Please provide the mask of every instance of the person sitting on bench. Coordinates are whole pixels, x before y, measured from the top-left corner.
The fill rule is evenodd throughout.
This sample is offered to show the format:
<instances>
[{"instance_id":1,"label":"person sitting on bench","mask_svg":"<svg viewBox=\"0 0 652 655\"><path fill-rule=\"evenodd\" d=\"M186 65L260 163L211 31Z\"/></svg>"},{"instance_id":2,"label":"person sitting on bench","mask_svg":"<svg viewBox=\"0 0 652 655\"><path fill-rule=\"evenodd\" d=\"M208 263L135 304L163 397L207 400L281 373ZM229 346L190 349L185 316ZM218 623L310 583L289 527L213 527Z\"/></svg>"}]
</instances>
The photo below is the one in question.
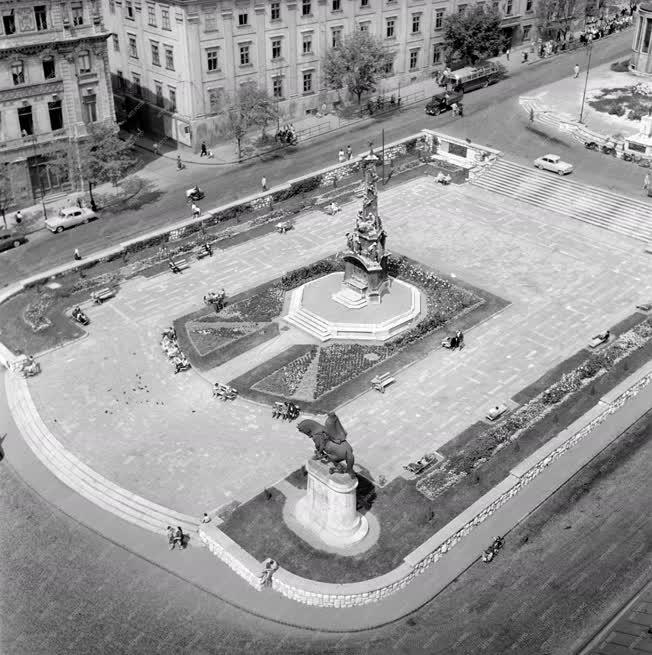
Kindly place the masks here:
<instances>
[{"instance_id":1,"label":"person sitting on bench","mask_svg":"<svg viewBox=\"0 0 652 655\"><path fill-rule=\"evenodd\" d=\"M328 207L330 215L334 215L340 211L340 208L333 200Z\"/></svg>"}]
</instances>

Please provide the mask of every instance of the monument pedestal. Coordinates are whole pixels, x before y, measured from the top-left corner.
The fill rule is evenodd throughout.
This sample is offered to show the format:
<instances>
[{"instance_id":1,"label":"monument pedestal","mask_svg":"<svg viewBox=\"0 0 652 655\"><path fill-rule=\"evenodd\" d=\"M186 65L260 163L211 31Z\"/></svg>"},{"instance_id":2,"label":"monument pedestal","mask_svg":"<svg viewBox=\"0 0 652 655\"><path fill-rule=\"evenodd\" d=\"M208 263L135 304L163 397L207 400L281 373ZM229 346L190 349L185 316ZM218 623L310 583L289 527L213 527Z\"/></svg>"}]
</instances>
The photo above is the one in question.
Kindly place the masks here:
<instances>
[{"instance_id":1,"label":"monument pedestal","mask_svg":"<svg viewBox=\"0 0 652 655\"><path fill-rule=\"evenodd\" d=\"M316 460L309 460L306 465L308 476L308 486L306 494L296 505L294 513L297 520L306 528L326 544L337 547L345 547L361 541L366 535L369 528L367 519L356 511L356 491L358 479L347 474L329 473L332 464L326 464Z\"/></svg>"}]
</instances>

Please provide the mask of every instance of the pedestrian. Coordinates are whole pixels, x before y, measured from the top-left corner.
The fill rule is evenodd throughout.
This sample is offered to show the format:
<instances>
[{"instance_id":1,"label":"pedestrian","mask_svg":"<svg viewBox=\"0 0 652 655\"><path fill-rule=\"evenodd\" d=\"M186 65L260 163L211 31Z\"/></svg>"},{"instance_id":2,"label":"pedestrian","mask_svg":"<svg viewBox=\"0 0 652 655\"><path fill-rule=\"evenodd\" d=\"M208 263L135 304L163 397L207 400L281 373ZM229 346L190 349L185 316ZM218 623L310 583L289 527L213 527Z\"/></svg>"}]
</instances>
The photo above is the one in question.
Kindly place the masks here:
<instances>
[{"instance_id":1,"label":"pedestrian","mask_svg":"<svg viewBox=\"0 0 652 655\"><path fill-rule=\"evenodd\" d=\"M181 155L179 153L177 156L177 168L178 170L182 170L184 167L184 165L181 159Z\"/></svg>"},{"instance_id":2,"label":"pedestrian","mask_svg":"<svg viewBox=\"0 0 652 655\"><path fill-rule=\"evenodd\" d=\"M205 511L201 520L201 523L204 524L211 522L211 519Z\"/></svg>"},{"instance_id":3,"label":"pedestrian","mask_svg":"<svg viewBox=\"0 0 652 655\"><path fill-rule=\"evenodd\" d=\"M643 189L645 190L649 189L650 185L650 177L649 173L646 173L644 178L643 185Z\"/></svg>"},{"instance_id":4,"label":"pedestrian","mask_svg":"<svg viewBox=\"0 0 652 655\"><path fill-rule=\"evenodd\" d=\"M83 258L82 257L78 249L76 248L75 247L74 254L74 259L75 261L79 261Z\"/></svg>"},{"instance_id":5,"label":"pedestrian","mask_svg":"<svg viewBox=\"0 0 652 655\"><path fill-rule=\"evenodd\" d=\"M200 157L203 157L208 155L206 143L202 141L201 146L201 150Z\"/></svg>"},{"instance_id":6,"label":"pedestrian","mask_svg":"<svg viewBox=\"0 0 652 655\"><path fill-rule=\"evenodd\" d=\"M192 212L193 218L200 216L201 212L200 208L194 203L192 203Z\"/></svg>"},{"instance_id":7,"label":"pedestrian","mask_svg":"<svg viewBox=\"0 0 652 655\"><path fill-rule=\"evenodd\" d=\"M350 145L347 145L346 152L347 156L347 160L350 160L352 157L352 149Z\"/></svg>"},{"instance_id":8,"label":"pedestrian","mask_svg":"<svg viewBox=\"0 0 652 655\"><path fill-rule=\"evenodd\" d=\"M267 181L265 176L263 176L261 180L261 184L262 190L263 192L267 191Z\"/></svg>"},{"instance_id":9,"label":"pedestrian","mask_svg":"<svg viewBox=\"0 0 652 655\"><path fill-rule=\"evenodd\" d=\"M23 218L22 211L20 210L18 210L15 215L15 221L17 225L21 224Z\"/></svg>"},{"instance_id":10,"label":"pedestrian","mask_svg":"<svg viewBox=\"0 0 652 655\"><path fill-rule=\"evenodd\" d=\"M511 60L510 59L510 48L507 48L505 53L507 61Z\"/></svg>"},{"instance_id":11,"label":"pedestrian","mask_svg":"<svg viewBox=\"0 0 652 655\"><path fill-rule=\"evenodd\" d=\"M580 70L580 68L578 64L575 64L574 69L574 78L578 78Z\"/></svg>"},{"instance_id":12,"label":"pedestrian","mask_svg":"<svg viewBox=\"0 0 652 655\"><path fill-rule=\"evenodd\" d=\"M464 337L462 331L458 329L455 336L456 336L457 346L460 350L463 349L464 345Z\"/></svg>"},{"instance_id":13,"label":"pedestrian","mask_svg":"<svg viewBox=\"0 0 652 655\"><path fill-rule=\"evenodd\" d=\"M174 549L175 545L174 536L174 531L172 527L171 526L167 526L167 535L169 547L170 550Z\"/></svg>"},{"instance_id":14,"label":"pedestrian","mask_svg":"<svg viewBox=\"0 0 652 655\"><path fill-rule=\"evenodd\" d=\"M153 151L155 155L160 156L160 151L159 144L158 142L154 142L153 145Z\"/></svg>"},{"instance_id":15,"label":"pedestrian","mask_svg":"<svg viewBox=\"0 0 652 655\"><path fill-rule=\"evenodd\" d=\"M174 545L178 544L180 549L186 548L184 543L185 537L181 527L179 525L174 533L174 537L173 541Z\"/></svg>"},{"instance_id":16,"label":"pedestrian","mask_svg":"<svg viewBox=\"0 0 652 655\"><path fill-rule=\"evenodd\" d=\"M534 110L531 106L529 116L530 123L533 123L535 118L535 115Z\"/></svg>"},{"instance_id":17,"label":"pedestrian","mask_svg":"<svg viewBox=\"0 0 652 655\"><path fill-rule=\"evenodd\" d=\"M346 157L345 153L343 149L340 149L338 155L338 159L339 163L343 163L346 159Z\"/></svg>"}]
</instances>

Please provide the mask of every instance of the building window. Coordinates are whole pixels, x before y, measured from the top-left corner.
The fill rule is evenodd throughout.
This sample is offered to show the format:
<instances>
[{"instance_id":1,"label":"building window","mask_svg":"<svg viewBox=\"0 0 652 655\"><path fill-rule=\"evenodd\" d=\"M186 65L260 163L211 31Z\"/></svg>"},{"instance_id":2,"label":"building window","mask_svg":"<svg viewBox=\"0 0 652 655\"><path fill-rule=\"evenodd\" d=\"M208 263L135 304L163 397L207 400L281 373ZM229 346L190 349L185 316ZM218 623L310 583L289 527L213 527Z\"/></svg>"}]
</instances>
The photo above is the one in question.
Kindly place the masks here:
<instances>
[{"instance_id":1,"label":"building window","mask_svg":"<svg viewBox=\"0 0 652 655\"><path fill-rule=\"evenodd\" d=\"M85 123L93 123L97 121L97 117L96 94L91 94L83 97L83 116Z\"/></svg>"},{"instance_id":2,"label":"building window","mask_svg":"<svg viewBox=\"0 0 652 655\"><path fill-rule=\"evenodd\" d=\"M206 51L207 61L207 68L209 72L217 71L219 70L218 53L218 49L211 49Z\"/></svg>"},{"instance_id":3,"label":"building window","mask_svg":"<svg viewBox=\"0 0 652 655\"><path fill-rule=\"evenodd\" d=\"M136 59L138 58L137 47L136 37L131 35L128 35L129 49L129 56Z\"/></svg>"},{"instance_id":4,"label":"building window","mask_svg":"<svg viewBox=\"0 0 652 655\"><path fill-rule=\"evenodd\" d=\"M418 66L418 64L419 50L412 50L411 52L410 50L409 66L410 70L415 70Z\"/></svg>"},{"instance_id":5,"label":"building window","mask_svg":"<svg viewBox=\"0 0 652 655\"><path fill-rule=\"evenodd\" d=\"M387 19L386 22L386 38L394 38L395 36L395 19Z\"/></svg>"},{"instance_id":6,"label":"building window","mask_svg":"<svg viewBox=\"0 0 652 655\"><path fill-rule=\"evenodd\" d=\"M32 108L29 104L28 106L21 107L17 109L18 115L20 132L22 137L33 135L34 131L32 112Z\"/></svg>"},{"instance_id":7,"label":"building window","mask_svg":"<svg viewBox=\"0 0 652 655\"><path fill-rule=\"evenodd\" d=\"M42 31L47 30L47 22L46 5L34 6L34 14L36 23L36 27L38 31Z\"/></svg>"},{"instance_id":8,"label":"building window","mask_svg":"<svg viewBox=\"0 0 652 655\"><path fill-rule=\"evenodd\" d=\"M369 5L369 0L361 0L361 7L368 7Z\"/></svg>"},{"instance_id":9,"label":"building window","mask_svg":"<svg viewBox=\"0 0 652 655\"><path fill-rule=\"evenodd\" d=\"M125 80L123 76L123 72L121 70L117 70L117 85L119 89L123 90L127 87L126 86Z\"/></svg>"},{"instance_id":10,"label":"building window","mask_svg":"<svg viewBox=\"0 0 652 655\"><path fill-rule=\"evenodd\" d=\"M273 97L277 99L283 99L283 79L279 77L273 79Z\"/></svg>"},{"instance_id":11,"label":"building window","mask_svg":"<svg viewBox=\"0 0 652 655\"><path fill-rule=\"evenodd\" d=\"M62 129L63 127L62 100L55 100L57 101L48 102L49 115L51 130L53 131Z\"/></svg>"},{"instance_id":12,"label":"building window","mask_svg":"<svg viewBox=\"0 0 652 655\"><path fill-rule=\"evenodd\" d=\"M271 20L280 20L280 2L272 2L271 5Z\"/></svg>"},{"instance_id":13,"label":"building window","mask_svg":"<svg viewBox=\"0 0 652 655\"><path fill-rule=\"evenodd\" d=\"M239 47L240 57L240 66L250 65L250 45L242 45Z\"/></svg>"},{"instance_id":14,"label":"building window","mask_svg":"<svg viewBox=\"0 0 652 655\"><path fill-rule=\"evenodd\" d=\"M313 76L312 72L303 72L303 93L312 93L313 88Z\"/></svg>"},{"instance_id":15,"label":"building window","mask_svg":"<svg viewBox=\"0 0 652 655\"><path fill-rule=\"evenodd\" d=\"M11 68L13 84L16 85L25 84L24 66L22 61L17 61L11 64Z\"/></svg>"},{"instance_id":16,"label":"building window","mask_svg":"<svg viewBox=\"0 0 652 655\"><path fill-rule=\"evenodd\" d=\"M168 95L170 106L170 112L176 112L177 99L176 96L176 88L168 85Z\"/></svg>"},{"instance_id":17,"label":"building window","mask_svg":"<svg viewBox=\"0 0 652 655\"><path fill-rule=\"evenodd\" d=\"M421 24L421 15L419 14L413 14L412 17L412 33L418 33L420 32Z\"/></svg>"},{"instance_id":18,"label":"building window","mask_svg":"<svg viewBox=\"0 0 652 655\"><path fill-rule=\"evenodd\" d=\"M120 45L119 38L118 34L113 33L112 37L113 45L114 52L120 52Z\"/></svg>"},{"instance_id":19,"label":"building window","mask_svg":"<svg viewBox=\"0 0 652 655\"><path fill-rule=\"evenodd\" d=\"M341 41L342 29L340 28L332 28L332 47L336 47Z\"/></svg>"},{"instance_id":20,"label":"building window","mask_svg":"<svg viewBox=\"0 0 652 655\"><path fill-rule=\"evenodd\" d=\"M507 16L512 15L513 9L513 0L507 0L506 4L505 15Z\"/></svg>"},{"instance_id":21,"label":"building window","mask_svg":"<svg viewBox=\"0 0 652 655\"><path fill-rule=\"evenodd\" d=\"M466 4L462 4L458 6L458 13L461 14L465 14L467 6Z\"/></svg>"},{"instance_id":22,"label":"building window","mask_svg":"<svg viewBox=\"0 0 652 655\"><path fill-rule=\"evenodd\" d=\"M247 26L248 24L248 13L244 12L243 13L239 13L238 18L238 25L241 26Z\"/></svg>"},{"instance_id":23,"label":"building window","mask_svg":"<svg viewBox=\"0 0 652 655\"><path fill-rule=\"evenodd\" d=\"M139 74L132 73L132 90L133 94L137 97L141 97L142 93L141 78Z\"/></svg>"},{"instance_id":24,"label":"building window","mask_svg":"<svg viewBox=\"0 0 652 655\"><path fill-rule=\"evenodd\" d=\"M80 52L77 59L78 61L79 74L88 73L91 71L91 66L90 55L89 51L85 50Z\"/></svg>"},{"instance_id":25,"label":"building window","mask_svg":"<svg viewBox=\"0 0 652 655\"><path fill-rule=\"evenodd\" d=\"M432 64L439 64L441 61L441 46L437 44L438 45L434 45L433 49L433 53Z\"/></svg>"},{"instance_id":26,"label":"building window","mask_svg":"<svg viewBox=\"0 0 652 655\"><path fill-rule=\"evenodd\" d=\"M529 39L532 26L528 25L523 27L523 34L522 38L524 42L528 40Z\"/></svg>"},{"instance_id":27,"label":"building window","mask_svg":"<svg viewBox=\"0 0 652 655\"><path fill-rule=\"evenodd\" d=\"M341 9L341 0L332 0L332 11L340 11Z\"/></svg>"},{"instance_id":28,"label":"building window","mask_svg":"<svg viewBox=\"0 0 652 655\"><path fill-rule=\"evenodd\" d=\"M160 66L160 56L159 45L155 42L151 42L151 50L152 64L156 66Z\"/></svg>"},{"instance_id":29,"label":"building window","mask_svg":"<svg viewBox=\"0 0 652 655\"><path fill-rule=\"evenodd\" d=\"M533 7L533 0L526 0L525 11L527 12L531 12Z\"/></svg>"},{"instance_id":30,"label":"building window","mask_svg":"<svg viewBox=\"0 0 652 655\"><path fill-rule=\"evenodd\" d=\"M9 15L3 15L3 23L4 31L5 35L10 35L15 33L16 31L15 21L15 17L13 13Z\"/></svg>"},{"instance_id":31,"label":"building window","mask_svg":"<svg viewBox=\"0 0 652 655\"><path fill-rule=\"evenodd\" d=\"M134 20L134 11L132 2L128 1L126 3L125 1L125 6L126 10L127 18Z\"/></svg>"},{"instance_id":32,"label":"building window","mask_svg":"<svg viewBox=\"0 0 652 655\"><path fill-rule=\"evenodd\" d=\"M161 9L162 25L162 29L167 30L171 30L169 13L169 9L163 8Z\"/></svg>"},{"instance_id":33,"label":"building window","mask_svg":"<svg viewBox=\"0 0 652 655\"><path fill-rule=\"evenodd\" d=\"M272 60L280 59L282 55L281 44L282 43L281 39L273 39L272 42Z\"/></svg>"},{"instance_id":34,"label":"building window","mask_svg":"<svg viewBox=\"0 0 652 655\"><path fill-rule=\"evenodd\" d=\"M303 35L302 50L303 54L312 54L312 34Z\"/></svg>"},{"instance_id":35,"label":"building window","mask_svg":"<svg viewBox=\"0 0 652 655\"><path fill-rule=\"evenodd\" d=\"M389 61L391 62L386 63L384 67L384 74L389 76L393 74L393 61Z\"/></svg>"},{"instance_id":36,"label":"building window","mask_svg":"<svg viewBox=\"0 0 652 655\"><path fill-rule=\"evenodd\" d=\"M443 28L444 10L442 9L437 9L435 15L435 30L440 30Z\"/></svg>"},{"instance_id":37,"label":"building window","mask_svg":"<svg viewBox=\"0 0 652 655\"><path fill-rule=\"evenodd\" d=\"M303 16L307 16L311 15L311 0L302 0L302 14Z\"/></svg>"},{"instance_id":38,"label":"building window","mask_svg":"<svg viewBox=\"0 0 652 655\"><path fill-rule=\"evenodd\" d=\"M162 107L164 106L163 93L163 88L161 82L154 81L155 91L155 101L157 106Z\"/></svg>"},{"instance_id":39,"label":"building window","mask_svg":"<svg viewBox=\"0 0 652 655\"><path fill-rule=\"evenodd\" d=\"M154 5L148 5L148 25L153 27L157 27L156 16L156 9Z\"/></svg>"},{"instance_id":40,"label":"building window","mask_svg":"<svg viewBox=\"0 0 652 655\"><path fill-rule=\"evenodd\" d=\"M369 21L365 21L360 23L359 26L360 31L364 32L368 32L369 31L370 23Z\"/></svg>"},{"instance_id":41,"label":"building window","mask_svg":"<svg viewBox=\"0 0 652 655\"><path fill-rule=\"evenodd\" d=\"M174 56L173 47L169 46L165 46L165 51L166 69L171 70L175 70L174 63Z\"/></svg>"},{"instance_id":42,"label":"building window","mask_svg":"<svg viewBox=\"0 0 652 655\"><path fill-rule=\"evenodd\" d=\"M83 25L84 20L83 19L83 5L80 3L73 3L71 6L72 22L73 26L79 26Z\"/></svg>"},{"instance_id":43,"label":"building window","mask_svg":"<svg viewBox=\"0 0 652 655\"><path fill-rule=\"evenodd\" d=\"M46 80L50 79L54 79L56 76L55 61L53 56L45 56L42 61L44 77Z\"/></svg>"}]
</instances>

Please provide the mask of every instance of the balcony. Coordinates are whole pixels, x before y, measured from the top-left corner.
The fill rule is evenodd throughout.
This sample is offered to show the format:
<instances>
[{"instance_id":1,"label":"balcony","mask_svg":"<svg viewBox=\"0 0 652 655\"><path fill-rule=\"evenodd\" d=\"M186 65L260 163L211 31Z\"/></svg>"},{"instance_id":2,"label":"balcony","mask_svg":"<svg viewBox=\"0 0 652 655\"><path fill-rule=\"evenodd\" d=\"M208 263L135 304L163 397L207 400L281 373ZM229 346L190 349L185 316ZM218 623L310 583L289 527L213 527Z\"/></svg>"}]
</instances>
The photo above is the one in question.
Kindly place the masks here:
<instances>
[{"instance_id":1,"label":"balcony","mask_svg":"<svg viewBox=\"0 0 652 655\"><path fill-rule=\"evenodd\" d=\"M24 84L3 89L0 89L0 103L11 101L20 100L30 97L40 95L59 94L63 94L63 81L59 79L54 79L32 84Z\"/></svg>"}]
</instances>

